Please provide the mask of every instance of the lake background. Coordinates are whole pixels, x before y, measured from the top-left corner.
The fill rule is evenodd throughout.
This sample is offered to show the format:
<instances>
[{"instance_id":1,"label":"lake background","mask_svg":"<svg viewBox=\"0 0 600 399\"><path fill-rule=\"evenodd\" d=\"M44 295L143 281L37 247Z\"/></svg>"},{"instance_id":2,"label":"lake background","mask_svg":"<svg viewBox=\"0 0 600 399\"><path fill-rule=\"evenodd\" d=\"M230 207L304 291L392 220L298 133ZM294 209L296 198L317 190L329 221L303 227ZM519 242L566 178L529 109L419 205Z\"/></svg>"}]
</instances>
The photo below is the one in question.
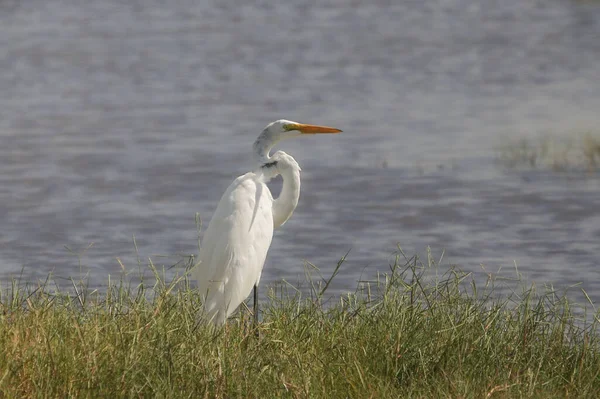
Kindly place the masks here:
<instances>
[{"instance_id":1,"label":"lake background","mask_svg":"<svg viewBox=\"0 0 600 399\"><path fill-rule=\"evenodd\" d=\"M332 288L334 294L354 289L357 281L387 270L398 242L407 253L424 255L429 245L437 258L445 251L442 269L454 264L474 273L504 269L514 276L515 261L527 282L565 287L577 283L600 302L600 174L581 171L557 173L547 169L509 169L498 163L497 148L514 139L550 136L566 139L588 131L600 133L600 2L550 0L327 1L300 0L277 6L263 0L246 2L173 0L79 2L72 0L3 0L0 9L0 282L21 274L24 281L44 279L51 271L57 280L89 274L91 287L101 287L122 273L118 257L129 272L139 270L133 236L143 265L150 256L157 266L176 264L182 254L197 253L196 211L207 224L220 197L234 178L252 168L250 145L268 122L281 118L342 128L342 135L301 138L281 144L303 167L301 200L292 220L276 232L261 282L302 281L304 260L328 273L349 249L350 254Z\"/></svg>"}]
</instances>

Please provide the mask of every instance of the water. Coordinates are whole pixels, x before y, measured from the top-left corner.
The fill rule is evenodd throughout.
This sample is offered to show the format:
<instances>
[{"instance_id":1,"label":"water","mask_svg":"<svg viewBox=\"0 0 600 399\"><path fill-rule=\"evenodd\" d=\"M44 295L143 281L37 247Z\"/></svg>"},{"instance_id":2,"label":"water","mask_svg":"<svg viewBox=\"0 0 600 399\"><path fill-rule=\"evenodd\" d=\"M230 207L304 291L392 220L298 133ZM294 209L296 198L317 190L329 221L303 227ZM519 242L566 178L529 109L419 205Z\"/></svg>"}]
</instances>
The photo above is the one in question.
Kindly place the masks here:
<instances>
[{"instance_id":1,"label":"water","mask_svg":"<svg viewBox=\"0 0 600 399\"><path fill-rule=\"evenodd\" d=\"M496 146L513 137L535 137L548 132L562 137L588 129L598 131L600 102L600 3L559 0L475 0L332 2L318 4L305 0L275 6L269 2L174 1L90 2L33 0L0 2L0 209L0 278L21 275L33 282L51 272L60 279L89 273L91 285L100 285L121 272L118 257L129 271L138 269L133 235L143 264L151 257L157 265L173 265L182 254L197 253L196 211L206 223L231 180L251 168L250 145L267 122L281 118L340 127L345 133L329 137L305 137L282 145L303 167L301 201L293 217L275 236L262 282L302 280L304 259L328 272L348 249L352 250L332 289L338 293L354 288L357 280L385 271L398 242L407 253L423 253L430 245L437 257L445 250L444 265L458 264L467 271L510 269L516 262L527 281L564 287L578 283L599 301L600 181L597 175L505 170L494 162Z\"/></svg>"}]
</instances>

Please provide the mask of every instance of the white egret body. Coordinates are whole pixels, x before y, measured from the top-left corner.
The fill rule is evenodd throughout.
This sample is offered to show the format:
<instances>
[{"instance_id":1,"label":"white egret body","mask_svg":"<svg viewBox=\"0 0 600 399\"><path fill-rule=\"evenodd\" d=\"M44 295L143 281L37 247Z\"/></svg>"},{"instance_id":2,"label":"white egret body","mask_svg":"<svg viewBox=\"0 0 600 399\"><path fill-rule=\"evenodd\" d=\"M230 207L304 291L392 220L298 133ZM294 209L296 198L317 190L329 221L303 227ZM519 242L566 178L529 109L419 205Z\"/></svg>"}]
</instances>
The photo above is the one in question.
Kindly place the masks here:
<instances>
[{"instance_id":1,"label":"white egret body","mask_svg":"<svg viewBox=\"0 0 600 399\"><path fill-rule=\"evenodd\" d=\"M264 264L273 236L273 230L284 224L289 218L297 206L300 190L300 168L295 159L281 150L269 156L270 149L280 140L307 134L322 133L338 133L342 130L323 126L307 125L285 120L279 120L268 125L259 136L253 145L257 166L255 170L238 177L224 193L204 234L198 263L193 272L204 301L204 311L207 317L216 324L223 324L227 319L258 285ZM266 182L280 174L283 179L283 186L279 197L274 200Z\"/></svg>"}]
</instances>

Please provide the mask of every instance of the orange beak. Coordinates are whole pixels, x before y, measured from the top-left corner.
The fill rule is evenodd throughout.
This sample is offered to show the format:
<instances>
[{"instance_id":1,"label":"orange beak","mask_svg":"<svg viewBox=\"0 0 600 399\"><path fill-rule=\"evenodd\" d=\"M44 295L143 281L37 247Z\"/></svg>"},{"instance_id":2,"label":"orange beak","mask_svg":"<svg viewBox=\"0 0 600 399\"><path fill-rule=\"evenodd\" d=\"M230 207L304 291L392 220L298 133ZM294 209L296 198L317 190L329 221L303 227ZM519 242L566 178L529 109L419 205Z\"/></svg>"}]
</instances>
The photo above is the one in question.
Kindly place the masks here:
<instances>
[{"instance_id":1,"label":"orange beak","mask_svg":"<svg viewBox=\"0 0 600 399\"><path fill-rule=\"evenodd\" d=\"M343 131L336 128L331 127L314 125L306 124L296 124L293 126L293 130L297 130L304 134L312 134L335 133L339 133Z\"/></svg>"}]
</instances>

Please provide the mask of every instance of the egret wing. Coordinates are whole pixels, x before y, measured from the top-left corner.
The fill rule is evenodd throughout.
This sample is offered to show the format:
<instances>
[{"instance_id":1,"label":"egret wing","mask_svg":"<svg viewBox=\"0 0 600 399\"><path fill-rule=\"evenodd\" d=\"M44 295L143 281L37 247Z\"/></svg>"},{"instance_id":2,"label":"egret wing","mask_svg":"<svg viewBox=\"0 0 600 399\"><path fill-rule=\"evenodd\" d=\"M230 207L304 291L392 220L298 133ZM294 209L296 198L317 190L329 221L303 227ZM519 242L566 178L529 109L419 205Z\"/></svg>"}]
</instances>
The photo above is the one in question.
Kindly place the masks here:
<instances>
[{"instance_id":1,"label":"egret wing","mask_svg":"<svg viewBox=\"0 0 600 399\"><path fill-rule=\"evenodd\" d=\"M273 234L272 196L267 186L253 173L248 173L237 178L229 187L223 195L204 235L199 258L200 262L194 273L198 283L198 287L205 300L205 311L216 323L222 323L249 295L254 285L258 283Z\"/></svg>"}]
</instances>

